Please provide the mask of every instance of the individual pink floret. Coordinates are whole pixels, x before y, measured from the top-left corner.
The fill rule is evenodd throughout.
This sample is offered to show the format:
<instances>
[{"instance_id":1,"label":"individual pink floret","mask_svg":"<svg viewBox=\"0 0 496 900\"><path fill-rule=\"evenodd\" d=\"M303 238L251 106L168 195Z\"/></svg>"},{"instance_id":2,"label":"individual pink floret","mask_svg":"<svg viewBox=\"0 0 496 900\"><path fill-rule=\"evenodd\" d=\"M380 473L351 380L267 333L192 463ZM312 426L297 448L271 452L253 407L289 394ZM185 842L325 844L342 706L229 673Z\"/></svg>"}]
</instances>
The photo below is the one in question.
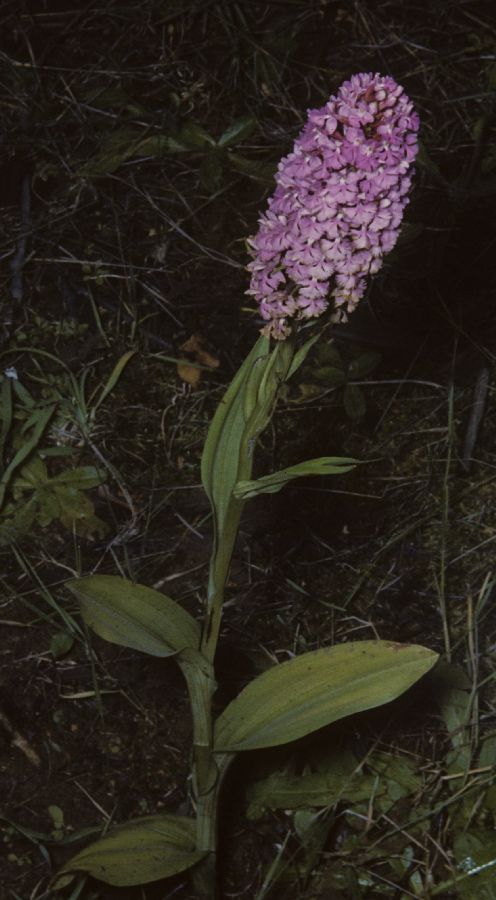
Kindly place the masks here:
<instances>
[{"instance_id":1,"label":"individual pink floret","mask_svg":"<svg viewBox=\"0 0 496 900\"><path fill-rule=\"evenodd\" d=\"M418 117L403 90L391 77L361 73L352 76L321 109L309 110L308 119L290 154L280 161L276 177L276 189L259 221L259 232L248 241L253 259L248 268L251 274L250 294L257 299L262 317L268 322L262 332L277 339L284 339L290 334L292 321L319 316L331 305L332 321L345 321L365 292L365 277L380 270L383 257L396 243L411 184L411 170L417 151Z\"/></svg>"}]
</instances>

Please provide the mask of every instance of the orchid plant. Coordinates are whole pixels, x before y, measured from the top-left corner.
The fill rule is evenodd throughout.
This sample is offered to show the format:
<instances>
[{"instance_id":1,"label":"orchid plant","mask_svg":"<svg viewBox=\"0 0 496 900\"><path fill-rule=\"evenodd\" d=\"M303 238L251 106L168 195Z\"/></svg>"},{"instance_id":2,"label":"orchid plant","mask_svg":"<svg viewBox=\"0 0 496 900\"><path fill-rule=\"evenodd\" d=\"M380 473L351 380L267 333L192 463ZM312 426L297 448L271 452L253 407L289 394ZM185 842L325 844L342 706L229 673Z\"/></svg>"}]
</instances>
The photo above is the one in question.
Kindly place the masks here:
<instances>
[{"instance_id":1,"label":"orchid plant","mask_svg":"<svg viewBox=\"0 0 496 900\"><path fill-rule=\"evenodd\" d=\"M275 666L252 680L214 721L215 659L221 624L225 588L244 504L259 494L277 492L291 480L306 475L345 473L358 462L351 458L319 457L258 478L251 475L257 439L269 423L281 388L295 373L322 330L302 342L299 338L307 321L327 314L332 322L344 321L364 294L366 277L378 271L385 255L396 242L411 183L412 166L417 150L418 118L409 99L391 77L357 73L320 109L310 111L306 124L291 153L279 162L275 192L260 220L258 234L249 241L252 257L250 294L256 298L264 324L262 333L231 383L211 422L202 457L202 482L212 508L214 535L204 613L201 626L174 600L153 589L110 575L93 575L68 581L67 587L77 597L84 620L102 639L158 657L172 657L182 670L189 693L193 722L192 817L164 814L150 816L119 825L71 859L56 876L55 889L63 888L82 872L116 887L143 884L193 869L197 896L217 897L216 857L219 802L224 774L238 753L286 744L349 715L393 701L433 666L438 656L424 647L379 641L362 641L315 649Z\"/></svg>"}]
</instances>

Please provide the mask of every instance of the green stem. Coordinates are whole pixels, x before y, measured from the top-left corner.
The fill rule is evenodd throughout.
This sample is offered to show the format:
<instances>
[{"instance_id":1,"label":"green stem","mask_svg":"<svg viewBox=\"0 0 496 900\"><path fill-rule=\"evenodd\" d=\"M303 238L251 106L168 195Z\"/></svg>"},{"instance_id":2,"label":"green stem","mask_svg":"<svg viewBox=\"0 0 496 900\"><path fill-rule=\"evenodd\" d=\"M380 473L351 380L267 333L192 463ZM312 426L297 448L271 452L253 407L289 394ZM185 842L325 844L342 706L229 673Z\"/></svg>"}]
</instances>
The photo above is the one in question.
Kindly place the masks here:
<instances>
[{"instance_id":1,"label":"green stem","mask_svg":"<svg viewBox=\"0 0 496 900\"><path fill-rule=\"evenodd\" d=\"M221 624L225 588L229 573L233 551L239 528L244 502L232 499L229 506L229 510L223 527L221 540L215 539L214 548L210 567L207 597L207 614L202 636L201 651L208 661L213 665L215 657Z\"/></svg>"},{"instance_id":2,"label":"green stem","mask_svg":"<svg viewBox=\"0 0 496 900\"><path fill-rule=\"evenodd\" d=\"M234 754L221 754L215 755L211 752L211 760L214 767L215 777L213 783L208 791L197 795L197 848L204 851L207 855L194 872L194 883L199 896L216 900L218 887L216 859L219 803L223 780Z\"/></svg>"},{"instance_id":3,"label":"green stem","mask_svg":"<svg viewBox=\"0 0 496 900\"><path fill-rule=\"evenodd\" d=\"M216 684L212 667L199 652L191 649L186 649L180 654L178 661L186 681L191 705L193 724L194 768L195 792L197 796L208 793L216 779L212 758L212 698L216 688Z\"/></svg>"}]
</instances>

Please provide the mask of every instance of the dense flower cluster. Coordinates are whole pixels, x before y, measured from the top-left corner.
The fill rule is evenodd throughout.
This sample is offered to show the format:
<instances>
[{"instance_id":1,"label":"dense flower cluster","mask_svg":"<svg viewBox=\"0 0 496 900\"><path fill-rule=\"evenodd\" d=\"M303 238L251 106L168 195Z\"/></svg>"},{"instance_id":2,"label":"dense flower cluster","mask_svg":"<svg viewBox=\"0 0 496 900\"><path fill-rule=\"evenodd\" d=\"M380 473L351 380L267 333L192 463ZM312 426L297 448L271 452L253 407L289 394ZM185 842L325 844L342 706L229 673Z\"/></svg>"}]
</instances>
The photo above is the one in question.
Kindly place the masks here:
<instances>
[{"instance_id":1,"label":"dense flower cluster","mask_svg":"<svg viewBox=\"0 0 496 900\"><path fill-rule=\"evenodd\" d=\"M355 74L321 109L309 110L307 123L296 142L293 151L279 163L274 194L268 204L268 211L259 219L260 231L249 242L253 258L248 267L251 272L250 294L258 301L262 317L269 322L263 332L282 340L290 333L290 319L317 317L333 302L333 321L344 321L365 291L365 277L380 270L384 256L396 243L411 181L411 167L417 152L418 117L410 101L392 78L369 74Z\"/></svg>"}]
</instances>

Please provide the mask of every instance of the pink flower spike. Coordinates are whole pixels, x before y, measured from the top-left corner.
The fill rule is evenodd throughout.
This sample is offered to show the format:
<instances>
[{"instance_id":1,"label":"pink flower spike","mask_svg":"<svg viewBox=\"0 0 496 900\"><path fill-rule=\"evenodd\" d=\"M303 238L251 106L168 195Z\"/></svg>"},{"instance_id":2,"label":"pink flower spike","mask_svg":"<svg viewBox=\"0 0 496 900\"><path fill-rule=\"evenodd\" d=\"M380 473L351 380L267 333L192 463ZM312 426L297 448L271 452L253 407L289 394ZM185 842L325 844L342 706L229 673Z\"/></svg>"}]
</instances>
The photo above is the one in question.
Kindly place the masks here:
<instances>
[{"instance_id":1,"label":"pink flower spike","mask_svg":"<svg viewBox=\"0 0 496 900\"><path fill-rule=\"evenodd\" d=\"M320 315L331 305L331 321L345 321L365 292L365 278L381 269L383 257L396 243L411 184L412 165L417 152L418 117L403 90L391 77L368 73L352 75L321 109L308 110L308 119L290 154L280 161L276 177L276 189L269 201L267 213L261 216L257 235L249 239L251 283L248 293L257 299L262 317L268 322L262 331L278 340L285 340L291 332L291 322Z\"/></svg>"}]
</instances>

